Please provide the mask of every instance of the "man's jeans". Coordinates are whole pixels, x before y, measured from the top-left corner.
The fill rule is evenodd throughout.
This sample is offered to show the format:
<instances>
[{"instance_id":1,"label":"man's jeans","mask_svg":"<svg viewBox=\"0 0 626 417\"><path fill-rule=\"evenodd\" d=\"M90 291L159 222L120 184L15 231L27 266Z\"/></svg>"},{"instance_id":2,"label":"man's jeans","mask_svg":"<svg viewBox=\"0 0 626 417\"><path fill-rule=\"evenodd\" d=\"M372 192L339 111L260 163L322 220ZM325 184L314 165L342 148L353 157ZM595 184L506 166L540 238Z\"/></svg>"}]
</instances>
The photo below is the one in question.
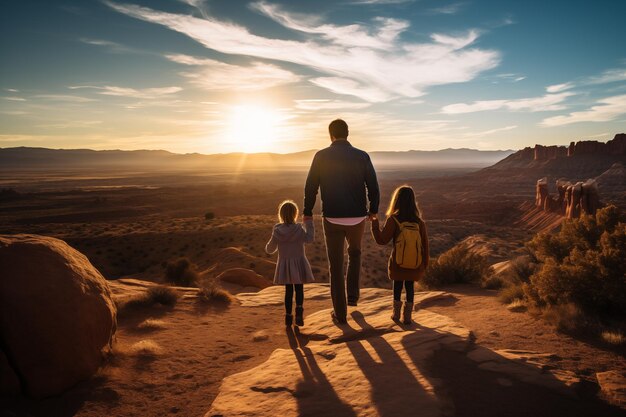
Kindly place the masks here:
<instances>
[{"instance_id":1,"label":"man's jeans","mask_svg":"<svg viewBox=\"0 0 626 417\"><path fill-rule=\"evenodd\" d=\"M356 303L358 301L360 291L359 284L361 264L361 248L365 227L365 220L358 224L353 226L347 226L334 224L325 219L323 222L325 239L329 264L330 272L331 296L336 317L340 320L345 320L347 316L346 289L346 280L347 282L347 297L348 301ZM345 241L348 241L348 262L347 277L344 277L344 255Z\"/></svg>"}]
</instances>

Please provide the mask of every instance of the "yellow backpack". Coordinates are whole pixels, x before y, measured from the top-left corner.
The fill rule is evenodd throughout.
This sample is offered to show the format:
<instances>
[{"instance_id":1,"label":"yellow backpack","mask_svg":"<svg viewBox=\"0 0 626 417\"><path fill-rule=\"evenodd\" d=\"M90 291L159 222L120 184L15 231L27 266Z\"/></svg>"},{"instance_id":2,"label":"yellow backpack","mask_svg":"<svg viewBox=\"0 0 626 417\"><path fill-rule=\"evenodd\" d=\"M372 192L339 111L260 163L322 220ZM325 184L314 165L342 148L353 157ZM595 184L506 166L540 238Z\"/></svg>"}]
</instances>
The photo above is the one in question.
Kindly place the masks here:
<instances>
[{"instance_id":1,"label":"yellow backpack","mask_svg":"<svg viewBox=\"0 0 626 417\"><path fill-rule=\"evenodd\" d=\"M422 263L422 244L421 240L420 227L418 223L410 222L399 222L394 215L392 217L396 222L400 231L394 240L395 250L395 261L398 266L408 269L417 269Z\"/></svg>"}]
</instances>

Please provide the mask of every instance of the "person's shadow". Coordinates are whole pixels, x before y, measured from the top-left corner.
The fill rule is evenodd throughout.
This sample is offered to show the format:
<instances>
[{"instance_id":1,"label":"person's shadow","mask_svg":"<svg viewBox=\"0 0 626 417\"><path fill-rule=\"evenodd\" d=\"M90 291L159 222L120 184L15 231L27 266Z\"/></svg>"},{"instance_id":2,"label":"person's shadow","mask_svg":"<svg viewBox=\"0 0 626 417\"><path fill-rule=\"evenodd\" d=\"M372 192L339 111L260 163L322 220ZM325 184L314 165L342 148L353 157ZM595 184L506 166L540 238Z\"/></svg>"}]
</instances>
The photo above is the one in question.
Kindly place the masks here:
<instances>
[{"instance_id":1,"label":"person's shadow","mask_svg":"<svg viewBox=\"0 0 626 417\"><path fill-rule=\"evenodd\" d=\"M363 340L355 340L347 343L347 346L353 355L360 369L368 380L371 387L371 401L376 408L380 416L385 417L412 415L419 413L431 414L428 409L432 408L435 413L439 410L439 405L432 393L427 391L400 356L393 346L388 343L382 335L376 335L375 330L365 319L362 313L356 311L351 314L353 319L367 334L375 334L373 336ZM366 342L373 348L373 352L365 347Z\"/></svg>"},{"instance_id":2,"label":"person's shadow","mask_svg":"<svg viewBox=\"0 0 626 417\"><path fill-rule=\"evenodd\" d=\"M297 401L298 405L299 416L322 416L345 417L356 417L357 415L351 407L340 399L333 387L318 365L315 355L310 348L306 347L308 340L304 335L300 334L299 329L289 326L286 331L290 347L293 351L302 373L302 378L296 385L296 389L291 393Z\"/></svg>"}]
</instances>

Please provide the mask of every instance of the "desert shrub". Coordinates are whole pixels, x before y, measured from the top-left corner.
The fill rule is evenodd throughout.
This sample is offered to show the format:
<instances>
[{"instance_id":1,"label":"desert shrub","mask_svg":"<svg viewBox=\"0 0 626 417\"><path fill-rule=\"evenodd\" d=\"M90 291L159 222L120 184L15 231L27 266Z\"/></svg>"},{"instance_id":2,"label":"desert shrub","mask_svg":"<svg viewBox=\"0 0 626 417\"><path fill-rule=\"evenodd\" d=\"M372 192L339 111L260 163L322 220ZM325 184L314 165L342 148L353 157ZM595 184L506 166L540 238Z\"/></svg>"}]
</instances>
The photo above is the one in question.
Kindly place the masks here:
<instances>
[{"instance_id":1,"label":"desert shrub","mask_svg":"<svg viewBox=\"0 0 626 417\"><path fill-rule=\"evenodd\" d=\"M489 274L481 280L481 287L487 289L498 289L502 288L505 284L505 282L503 278L499 276L491 274Z\"/></svg>"},{"instance_id":2,"label":"desert shrub","mask_svg":"<svg viewBox=\"0 0 626 417\"><path fill-rule=\"evenodd\" d=\"M167 281L179 286L183 286L188 287L195 286L198 280L198 273L195 266L188 258L182 257L172 262L168 262L165 267L165 273Z\"/></svg>"},{"instance_id":3,"label":"desert shrub","mask_svg":"<svg viewBox=\"0 0 626 417\"><path fill-rule=\"evenodd\" d=\"M516 300L520 300L524 299L524 290L521 284L517 283L511 283L511 284L503 288L499 293L498 297L500 301L504 304L510 304Z\"/></svg>"},{"instance_id":4,"label":"desert shrub","mask_svg":"<svg viewBox=\"0 0 626 417\"><path fill-rule=\"evenodd\" d=\"M479 254L472 252L467 245L463 244L454 247L442 254L430 264L426 272L423 282L425 286L430 288L457 283L468 283L479 282L490 275L490 267L485 257Z\"/></svg>"},{"instance_id":5,"label":"desert shrub","mask_svg":"<svg viewBox=\"0 0 626 417\"><path fill-rule=\"evenodd\" d=\"M138 309L151 307L155 305L159 305L171 307L177 303L178 295L176 291L169 287L165 286L158 286L150 288L144 293L123 303L122 305L118 305L118 310L123 316L127 311L131 311L134 309Z\"/></svg>"},{"instance_id":6,"label":"desert shrub","mask_svg":"<svg viewBox=\"0 0 626 417\"><path fill-rule=\"evenodd\" d=\"M537 264L533 260L532 256L519 256L511 261L511 263L509 271L508 276L512 282L519 283L524 283L529 282L530 278L537 268Z\"/></svg>"},{"instance_id":7,"label":"desert shrub","mask_svg":"<svg viewBox=\"0 0 626 417\"><path fill-rule=\"evenodd\" d=\"M214 212L208 211L207 211L204 216L205 220L211 220L215 218L215 216Z\"/></svg>"},{"instance_id":8,"label":"desert shrub","mask_svg":"<svg viewBox=\"0 0 626 417\"><path fill-rule=\"evenodd\" d=\"M572 219L564 222L559 232L555 234L539 234L526 245L539 263L535 272L531 275L528 283L524 287L526 297L539 307L566 305L571 304L584 312L609 316L617 314L624 315L626 311L626 237L626 224L616 206L609 206L601 210L594 216L583 216L579 219Z\"/></svg>"},{"instance_id":9,"label":"desert shrub","mask_svg":"<svg viewBox=\"0 0 626 417\"><path fill-rule=\"evenodd\" d=\"M604 331L601 333L601 337L604 342L610 345L619 346L626 344L626 338L621 332L615 331Z\"/></svg>"},{"instance_id":10,"label":"desert shrub","mask_svg":"<svg viewBox=\"0 0 626 417\"><path fill-rule=\"evenodd\" d=\"M507 305L507 309L512 312L521 312L526 311L527 307L526 308L526 304L523 300L519 299L516 299Z\"/></svg>"},{"instance_id":11,"label":"desert shrub","mask_svg":"<svg viewBox=\"0 0 626 417\"><path fill-rule=\"evenodd\" d=\"M204 302L219 302L229 304L234 300L231 294L225 290L221 288L212 280L205 280L199 290L197 294L199 301Z\"/></svg>"},{"instance_id":12,"label":"desert shrub","mask_svg":"<svg viewBox=\"0 0 626 417\"><path fill-rule=\"evenodd\" d=\"M173 289L169 287L165 286L156 286L148 289L146 296L147 304L151 305L160 304L164 306L173 306L177 303L178 297L178 293Z\"/></svg>"}]
</instances>

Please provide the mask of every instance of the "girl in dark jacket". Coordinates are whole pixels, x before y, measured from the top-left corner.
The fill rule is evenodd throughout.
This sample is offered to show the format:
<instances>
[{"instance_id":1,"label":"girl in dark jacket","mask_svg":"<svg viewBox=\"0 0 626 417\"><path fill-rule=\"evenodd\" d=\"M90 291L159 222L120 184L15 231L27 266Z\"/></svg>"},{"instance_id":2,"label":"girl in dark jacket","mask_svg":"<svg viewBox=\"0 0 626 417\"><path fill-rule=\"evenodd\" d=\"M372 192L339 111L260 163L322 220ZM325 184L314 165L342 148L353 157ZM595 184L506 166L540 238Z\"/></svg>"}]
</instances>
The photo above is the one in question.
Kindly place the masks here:
<instances>
[{"instance_id":1,"label":"girl in dark jacket","mask_svg":"<svg viewBox=\"0 0 626 417\"><path fill-rule=\"evenodd\" d=\"M420 280L424 275L429 262L429 248L427 231L415 198L414 190L409 186L399 186L394 192L387 213L387 218L384 226L381 231L377 217L372 219L372 236L379 245L385 245L393 240L394 245L388 263L388 274L393 283L394 302L392 319L396 321L400 320L400 313L402 309L402 323L408 324L412 323L412 316L414 297L414 282ZM415 267L400 266L396 254L396 240L399 236L403 227L418 228L421 248L421 262ZM406 301L402 307L401 294L404 286L406 293Z\"/></svg>"}]
</instances>

